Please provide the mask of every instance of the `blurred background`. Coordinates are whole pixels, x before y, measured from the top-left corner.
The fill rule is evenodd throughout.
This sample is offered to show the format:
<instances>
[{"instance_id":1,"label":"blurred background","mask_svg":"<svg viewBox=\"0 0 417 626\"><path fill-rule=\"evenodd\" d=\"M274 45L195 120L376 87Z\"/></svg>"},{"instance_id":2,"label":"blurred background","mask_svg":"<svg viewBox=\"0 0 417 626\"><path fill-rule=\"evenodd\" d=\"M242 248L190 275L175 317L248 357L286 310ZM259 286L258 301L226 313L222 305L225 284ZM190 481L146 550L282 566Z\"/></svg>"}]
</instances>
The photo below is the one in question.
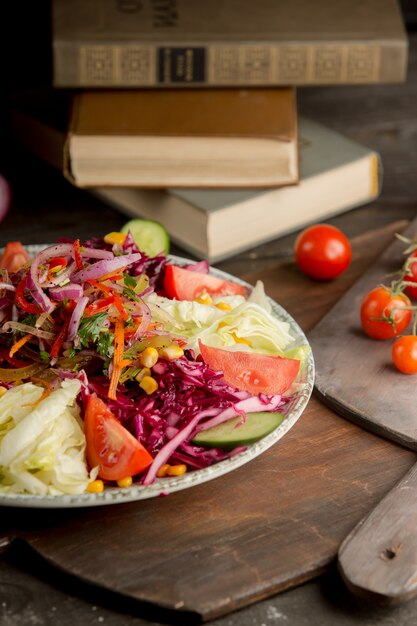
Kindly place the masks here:
<instances>
[{"instance_id":1,"label":"blurred background","mask_svg":"<svg viewBox=\"0 0 417 626\"><path fill-rule=\"evenodd\" d=\"M372 201L379 219L390 219L381 214L381 206L394 202L404 204L405 213L414 214L415 205L409 194L414 187L416 153L415 120L408 120L416 94L416 46L413 37L417 23L417 7L412 0L385 3L384 7L401 15L410 43L407 80L397 76L387 84L376 76L359 78L360 84L345 84L329 58L316 56L316 63L323 62L321 81L304 80L296 73L280 79L277 85L266 85L272 91L296 90L295 115L298 121L298 148L302 171L290 175L287 182L274 182L261 191L256 189L256 181L223 194L217 189L207 191L197 175L193 189L184 191L171 184L141 196L141 184L130 183L121 188L131 196L114 194L111 188L105 202L94 193L96 189L81 190L50 165L50 158L35 158L46 144L37 136L29 141L25 125L17 129L11 113L17 106L33 119L64 129L64 117L72 114L53 99L39 106L39 94L47 94L67 103L92 88L99 91L103 86L111 88L117 97L124 93L126 85L88 83L68 85L69 90L53 86L59 83L52 44L58 37L56 29L62 27L52 17L54 5L72 14L74 24L81 24L85 16L82 12L77 18L77 4L56 1L25 4L9 3L3 8L2 67L2 86L0 110L0 171L10 182L13 192L11 210L2 225L5 243L8 226L25 242L42 242L45 237L38 215L49 214L49 236L72 235L91 237L92 224L87 218L88 210L100 211L100 234L119 227L130 216L168 220L167 227L170 235L178 204L194 211L191 216L211 215L218 219L218 230L227 226L227 208L243 211L251 234L230 234L231 245L218 251L209 249L207 227L200 224L202 245L194 246L192 229L183 240L177 231L173 237L173 250L197 257L209 256L213 261L225 261L228 267L232 267L230 259L240 252L251 266L259 252L262 257L275 254L275 240L292 241L294 232L306 223L333 218L342 225L350 220L351 210ZM336 184L330 175L320 178L316 189L324 189L320 208L305 207L303 162L314 169L320 160L320 174L336 171L338 167L361 162L353 174L347 166L341 175L353 176L350 186L359 189L366 174L368 187L354 198L339 191L328 205L324 201ZM251 93L263 88L262 79L255 86L243 76L238 84L219 84L206 91L205 97L212 98L223 88L244 89L249 85ZM268 226L268 234L254 232L257 210L277 213L274 223ZM303 118L323 126L312 130L316 142L301 135ZM401 73L400 62L396 71L391 67L397 60L383 58L382 66ZM295 127L291 119L285 129L289 138ZM375 19L375 29L386 27L383 20ZM281 216L289 213L295 217L288 224ZM281 121L278 115L271 133L276 131ZM326 154L319 148L330 141ZM408 159L398 158L401 152L410 154ZM121 117L115 104L114 119ZM184 228L198 228L188 225L188 219L184 219ZM70 179L77 185L70 166ZM349 145L343 143L344 138L354 142ZM333 135L320 135L328 131L337 133ZM328 163L330 150L334 163ZM334 39L341 34L336 27ZM128 85L130 93L138 88ZM349 155L340 163L341 154ZM260 107L259 119L264 115Z\"/></svg>"}]
</instances>

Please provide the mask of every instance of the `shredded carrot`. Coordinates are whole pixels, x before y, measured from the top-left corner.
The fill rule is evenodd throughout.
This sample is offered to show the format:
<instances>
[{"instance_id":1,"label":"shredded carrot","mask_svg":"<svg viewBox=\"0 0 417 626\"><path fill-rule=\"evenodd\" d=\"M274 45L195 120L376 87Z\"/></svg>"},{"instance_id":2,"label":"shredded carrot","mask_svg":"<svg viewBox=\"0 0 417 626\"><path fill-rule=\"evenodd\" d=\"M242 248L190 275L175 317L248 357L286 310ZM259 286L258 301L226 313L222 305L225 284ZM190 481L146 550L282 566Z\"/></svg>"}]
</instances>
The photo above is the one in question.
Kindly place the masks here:
<instances>
[{"instance_id":1,"label":"shredded carrot","mask_svg":"<svg viewBox=\"0 0 417 626\"><path fill-rule=\"evenodd\" d=\"M38 400L32 403L25 404L21 406L29 406L34 408L48 396L49 396L52 391L52 388L49 382L43 379L36 377L31 377L31 381L35 382L45 387L44 391Z\"/></svg>"},{"instance_id":2,"label":"shredded carrot","mask_svg":"<svg viewBox=\"0 0 417 626\"><path fill-rule=\"evenodd\" d=\"M97 281L114 280L118 280L123 279L123 274L120 273L120 269L117 269L102 275L96 279ZM91 282L93 281L88 281Z\"/></svg>"},{"instance_id":3,"label":"shredded carrot","mask_svg":"<svg viewBox=\"0 0 417 626\"><path fill-rule=\"evenodd\" d=\"M110 287L106 285L101 284L96 280L89 280L90 284L107 295L111 295L114 299L113 303L122 319L125 321L127 320L129 316L124 307L121 299L119 295Z\"/></svg>"},{"instance_id":4,"label":"shredded carrot","mask_svg":"<svg viewBox=\"0 0 417 626\"><path fill-rule=\"evenodd\" d=\"M116 294L114 294L114 305L118 311L123 320L126 321L129 317L129 316L124 307L121 298Z\"/></svg>"},{"instance_id":5,"label":"shredded carrot","mask_svg":"<svg viewBox=\"0 0 417 626\"><path fill-rule=\"evenodd\" d=\"M101 291L107 295L111 295L113 294L113 290L109 287L100 283L97 279L90 279L88 282L97 289Z\"/></svg>"},{"instance_id":6,"label":"shredded carrot","mask_svg":"<svg viewBox=\"0 0 417 626\"><path fill-rule=\"evenodd\" d=\"M122 370L121 363L123 362L124 344L124 320L119 316L115 321L114 343L114 347L113 368L108 393L108 398L115 400L117 387Z\"/></svg>"},{"instance_id":7,"label":"shredded carrot","mask_svg":"<svg viewBox=\"0 0 417 626\"><path fill-rule=\"evenodd\" d=\"M129 366L134 362L132 360L128 359L123 359L119 364L120 369L124 369L122 368Z\"/></svg>"},{"instance_id":8,"label":"shredded carrot","mask_svg":"<svg viewBox=\"0 0 417 626\"><path fill-rule=\"evenodd\" d=\"M32 334L27 334L19 340L18 341L14 343L9 352L9 357L13 357L14 354L30 340L33 336Z\"/></svg>"},{"instance_id":9,"label":"shredded carrot","mask_svg":"<svg viewBox=\"0 0 417 626\"><path fill-rule=\"evenodd\" d=\"M130 336L135 333L137 329L141 323L142 322L142 318L140 317L133 319L133 326L128 326L125 330L125 334L128 336Z\"/></svg>"}]
</instances>

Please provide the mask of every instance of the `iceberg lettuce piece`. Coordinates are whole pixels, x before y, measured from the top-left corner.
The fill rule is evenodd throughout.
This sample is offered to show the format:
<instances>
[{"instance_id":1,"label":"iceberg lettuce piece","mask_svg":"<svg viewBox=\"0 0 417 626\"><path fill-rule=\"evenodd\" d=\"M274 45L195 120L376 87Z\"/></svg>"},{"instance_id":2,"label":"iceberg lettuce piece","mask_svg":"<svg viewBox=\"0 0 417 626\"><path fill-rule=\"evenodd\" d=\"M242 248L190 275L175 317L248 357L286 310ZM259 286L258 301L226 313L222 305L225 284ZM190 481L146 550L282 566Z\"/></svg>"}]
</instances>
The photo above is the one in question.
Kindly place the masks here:
<instances>
[{"instance_id":1,"label":"iceberg lettuce piece","mask_svg":"<svg viewBox=\"0 0 417 626\"><path fill-rule=\"evenodd\" d=\"M289 323L278 320L271 312L272 308L268 299L265 294L262 282L259 280L247 301L243 296L217 296L213 298L213 304L209 305L200 303L196 301L182 301L172 300L152 294L148 297L147 302L152 312L153 319L162 323L165 330L182 338L187 341L187 347L199 353L198 342L199 338L207 345L235 350L245 350L274 355L282 355L286 348L293 340L289 330ZM231 309L226 311L216 306L219 301L230 305Z\"/></svg>"},{"instance_id":2,"label":"iceberg lettuce piece","mask_svg":"<svg viewBox=\"0 0 417 626\"><path fill-rule=\"evenodd\" d=\"M242 351L250 351L272 355L282 355L286 348L293 340L288 323L279 320L257 304L248 301L224 315L220 321L216 321L200 333L199 337L204 344L216 347Z\"/></svg>"},{"instance_id":3,"label":"iceberg lettuce piece","mask_svg":"<svg viewBox=\"0 0 417 626\"><path fill-rule=\"evenodd\" d=\"M80 391L81 383L77 380L63 380L61 387L42 400L43 388L29 383L15 387L6 392L0 399L0 423L10 425L0 438L0 491L41 495L79 494L85 492L87 486L93 476L88 474L85 457L85 438L75 400Z\"/></svg>"}]
</instances>

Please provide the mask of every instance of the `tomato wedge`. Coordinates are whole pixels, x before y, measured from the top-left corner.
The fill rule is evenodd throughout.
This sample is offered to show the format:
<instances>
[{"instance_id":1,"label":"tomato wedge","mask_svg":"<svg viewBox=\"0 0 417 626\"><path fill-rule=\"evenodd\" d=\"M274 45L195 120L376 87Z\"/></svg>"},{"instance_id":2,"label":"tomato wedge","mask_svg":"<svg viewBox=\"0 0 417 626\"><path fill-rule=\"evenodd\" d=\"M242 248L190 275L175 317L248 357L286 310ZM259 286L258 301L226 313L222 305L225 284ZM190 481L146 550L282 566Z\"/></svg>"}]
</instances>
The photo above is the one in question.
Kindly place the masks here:
<instances>
[{"instance_id":1,"label":"tomato wedge","mask_svg":"<svg viewBox=\"0 0 417 626\"><path fill-rule=\"evenodd\" d=\"M140 442L123 427L103 401L95 395L89 395L84 420L84 426L87 443L86 456L90 466L99 468L98 476L105 480L116 481L125 477L138 474L148 467L152 462L152 457Z\"/></svg>"},{"instance_id":2,"label":"tomato wedge","mask_svg":"<svg viewBox=\"0 0 417 626\"><path fill-rule=\"evenodd\" d=\"M224 378L229 385L239 389L248 391L254 395L262 393L267 394L281 394L288 390L297 376L301 364L298 360L249 352L225 350L205 345L199 341L200 350L205 363L212 369L223 372Z\"/></svg>"},{"instance_id":3,"label":"tomato wedge","mask_svg":"<svg viewBox=\"0 0 417 626\"><path fill-rule=\"evenodd\" d=\"M24 247L20 242L8 242L5 248L3 254L0 259L0 269L7 269L9 273L17 272L26 262L30 260L30 256Z\"/></svg>"},{"instance_id":4,"label":"tomato wedge","mask_svg":"<svg viewBox=\"0 0 417 626\"><path fill-rule=\"evenodd\" d=\"M164 288L168 297L179 300L193 300L205 293L212 295L245 295L244 287L235 283L209 275L172 265L167 265L164 280Z\"/></svg>"}]
</instances>

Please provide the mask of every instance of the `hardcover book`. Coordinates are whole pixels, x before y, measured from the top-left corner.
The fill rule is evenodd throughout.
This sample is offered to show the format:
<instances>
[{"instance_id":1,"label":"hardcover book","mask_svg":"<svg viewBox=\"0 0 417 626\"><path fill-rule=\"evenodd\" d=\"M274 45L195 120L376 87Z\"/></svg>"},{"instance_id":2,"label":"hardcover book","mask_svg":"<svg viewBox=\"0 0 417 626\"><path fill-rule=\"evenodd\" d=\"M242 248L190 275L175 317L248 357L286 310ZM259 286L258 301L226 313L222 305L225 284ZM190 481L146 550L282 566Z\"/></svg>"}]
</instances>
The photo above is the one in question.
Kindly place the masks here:
<instances>
[{"instance_id":1,"label":"hardcover book","mask_svg":"<svg viewBox=\"0 0 417 626\"><path fill-rule=\"evenodd\" d=\"M382 178L381 164L378 154L313 121L301 118L299 124L301 167L301 177L299 185L261 191L245 190L208 190L198 189L188 190L170 189L166 191L135 189L95 189L94 193L106 202L129 216L156 220L162 223L177 244L198 257L216 261L300 228L369 202L379 195Z\"/></svg>"},{"instance_id":2,"label":"hardcover book","mask_svg":"<svg viewBox=\"0 0 417 626\"><path fill-rule=\"evenodd\" d=\"M158 87L262 86L399 82L404 80L407 60L407 40L397 0L299 0L209 0L53 0L53 41L54 85L62 87Z\"/></svg>"},{"instance_id":3,"label":"hardcover book","mask_svg":"<svg viewBox=\"0 0 417 626\"><path fill-rule=\"evenodd\" d=\"M14 110L13 117L15 134L23 144L36 152L42 151L44 159L50 153L63 169L66 176L77 186L204 187L270 187L296 183L298 178L297 121L295 94L291 88L240 90L227 89L205 90L141 90L91 91L79 92L73 96L69 127L64 126L64 114L55 126L42 109L43 117Z\"/></svg>"}]
</instances>

